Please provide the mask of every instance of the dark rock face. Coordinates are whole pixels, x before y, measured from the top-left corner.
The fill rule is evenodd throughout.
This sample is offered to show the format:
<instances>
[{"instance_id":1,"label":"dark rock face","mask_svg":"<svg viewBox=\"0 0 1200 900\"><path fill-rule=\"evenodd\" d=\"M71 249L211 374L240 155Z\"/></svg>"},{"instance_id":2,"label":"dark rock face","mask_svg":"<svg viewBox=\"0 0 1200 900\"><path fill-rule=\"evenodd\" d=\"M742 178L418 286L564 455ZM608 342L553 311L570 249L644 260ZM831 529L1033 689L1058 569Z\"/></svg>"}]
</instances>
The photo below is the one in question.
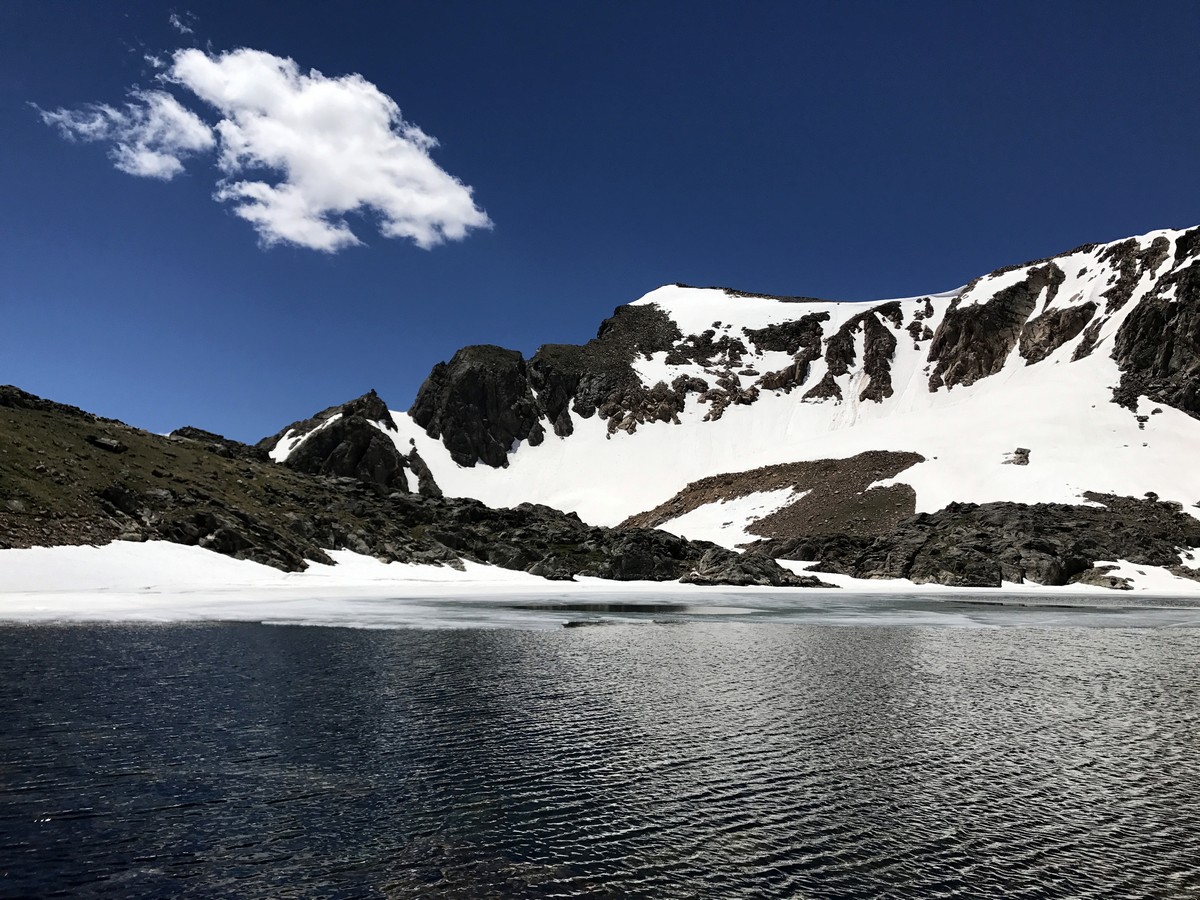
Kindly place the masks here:
<instances>
[{"instance_id":1,"label":"dark rock face","mask_svg":"<svg viewBox=\"0 0 1200 900\"><path fill-rule=\"evenodd\" d=\"M1150 295L1142 299L1128 315L1118 331L1112 355L1122 371L1121 385L1113 391L1115 401L1134 410L1139 394L1175 407L1200 418L1200 258L1186 267L1179 268L1159 279ZM1174 289L1173 300L1162 295L1170 288Z\"/></svg>"},{"instance_id":2,"label":"dark rock face","mask_svg":"<svg viewBox=\"0 0 1200 900\"><path fill-rule=\"evenodd\" d=\"M864 334L864 355L863 368L870 380L860 393L859 400L869 400L879 403L894 394L891 378L891 364L897 344L897 340L893 333L873 314L863 320Z\"/></svg>"},{"instance_id":3,"label":"dark rock face","mask_svg":"<svg viewBox=\"0 0 1200 900\"><path fill-rule=\"evenodd\" d=\"M813 347L818 348L818 356L823 331L822 324L831 318L828 312L807 313L799 319L782 323L772 324L760 329L744 329L744 334L759 351L780 351L795 355L801 352L811 352Z\"/></svg>"},{"instance_id":4,"label":"dark rock face","mask_svg":"<svg viewBox=\"0 0 1200 900\"><path fill-rule=\"evenodd\" d=\"M286 465L295 470L311 474L353 478L386 490L408 491L409 487L405 476L405 461L391 440L361 415L349 415L311 433L288 457Z\"/></svg>"},{"instance_id":5,"label":"dark rock face","mask_svg":"<svg viewBox=\"0 0 1200 900\"><path fill-rule=\"evenodd\" d=\"M370 421L381 422L386 429L397 432L397 427L385 402L379 396L373 388L368 393L345 404L341 408L344 417L357 416Z\"/></svg>"},{"instance_id":6,"label":"dark rock face","mask_svg":"<svg viewBox=\"0 0 1200 900\"><path fill-rule=\"evenodd\" d=\"M953 301L935 332L929 348L928 359L935 367L929 381L930 390L935 391L944 385L950 388L960 384L967 385L1000 371L1007 357L1018 341L1028 318L1035 310L1039 295L1046 289L1055 290L1065 279L1064 272L1052 262L1030 271L1026 279L999 291L987 302L961 306L959 297Z\"/></svg>"},{"instance_id":7,"label":"dark rock face","mask_svg":"<svg viewBox=\"0 0 1200 900\"><path fill-rule=\"evenodd\" d=\"M211 452L231 458L264 462L270 461L268 451L287 435L304 437L289 455L285 465L296 471L316 475L356 479L383 492L411 490L405 469L411 469L418 479L422 495L440 496L440 491L428 467L414 449L407 455L401 453L382 429L398 431L386 403L372 389L367 394L341 405L327 408L309 419L294 423L251 448L199 429L185 428L172 433L171 438L203 443Z\"/></svg>"},{"instance_id":8,"label":"dark rock face","mask_svg":"<svg viewBox=\"0 0 1200 900\"><path fill-rule=\"evenodd\" d=\"M835 380L833 374L827 370L819 382L803 394L803 400L810 400L821 401L827 399L831 399L839 401L844 398L840 387Z\"/></svg>"},{"instance_id":9,"label":"dark rock face","mask_svg":"<svg viewBox=\"0 0 1200 900\"><path fill-rule=\"evenodd\" d=\"M1105 314L1110 315L1120 309L1129 301L1138 282L1148 270L1152 276L1167 258L1170 247L1169 239L1158 236L1146 249L1140 249L1137 239L1131 239L1110 245L1097 258L1102 263L1110 263L1118 270L1112 281L1112 286L1101 294L1106 300Z\"/></svg>"},{"instance_id":10,"label":"dark rock face","mask_svg":"<svg viewBox=\"0 0 1200 900\"><path fill-rule=\"evenodd\" d=\"M427 464L414 447L407 456L407 464L418 481L418 493L424 496L439 498L443 496L443 492L437 484L432 473Z\"/></svg>"},{"instance_id":11,"label":"dark rock face","mask_svg":"<svg viewBox=\"0 0 1200 900\"><path fill-rule=\"evenodd\" d=\"M441 438L452 458L461 465L472 466L478 461L494 467L506 467L508 453L514 442L527 440L533 445L539 444L545 435L540 420L541 412L532 394L525 361L519 352L490 345L478 345L460 349L449 363L439 363L421 387L410 411L413 420L432 437Z\"/></svg>"},{"instance_id":12,"label":"dark rock face","mask_svg":"<svg viewBox=\"0 0 1200 900\"><path fill-rule=\"evenodd\" d=\"M1099 341L1101 328L1106 318L1095 319L1085 327L1082 338L1076 347L1072 355L1072 361L1077 361L1091 355Z\"/></svg>"},{"instance_id":13,"label":"dark rock face","mask_svg":"<svg viewBox=\"0 0 1200 900\"><path fill-rule=\"evenodd\" d=\"M829 312L808 313L799 319L789 322L769 325L761 329L745 329L744 332L753 345L760 351L783 351L793 355L793 364L783 369L765 374L758 380L758 387L767 390L783 390L787 392L806 383L813 362L822 356L823 322L830 320Z\"/></svg>"},{"instance_id":14,"label":"dark rock face","mask_svg":"<svg viewBox=\"0 0 1200 900\"><path fill-rule=\"evenodd\" d=\"M1185 232L1177 239L1173 265L1177 266L1187 259L1200 258L1200 226Z\"/></svg>"},{"instance_id":15,"label":"dark rock face","mask_svg":"<svg viewBox=\"0 0 1200 900\"><path fill-rule=\"evenodd\" d=\"M1124 559L1137 564L1169 567L1178 563L1181 548L1200 546L1200 521L1184 513L1178 504L1088 492L1085 497L1103 506L1007 503L951 504L939 512L917 514L875 538L839 535L759 542L751 550L777 558L821 560L813 571L835 572L862 578L907 578L920 583L937 583L955 586L999 587L1002 581L1062 585L1090 571L1098 560Z\"/></svg>"},{"instance_id":16,"label":"dark rock face","mask_svg":"<svg viewBox=\"0 0 1200 900\"><path fill-rule=\"evenodd\" d=\"M717 338L715 329L708 329L698 335L689 335L667 352L666 363L673 365L692 363L704 366L720 365L729 368L741 365L743 356L748 352L745 344L738 338L725 334Z\"/></svg>"},{"instance_id":17,"label":"dark rock face","mask_svg":"<svg viewBox=\"0 0 1200 900\"><path fill-rule=\"evenodd\" d=\"M609 422L610 434L619 427L630 431L646 421L671 421L682 406L682 394L668 386L643 387L631 364L638 355L668 350L681 338L678 328L662 311L652 306L623 306L601 325L597 337L584 345L545 345L527 362L519 352L492 346L465 347L448 363L439 363L421 388L409 414L431 437L440 438L458 464L471 466L480 461L492 467L506 467L509 450L517 440L539 445L545 436L544 417L560 438L573 433L570 412L585 418L598 413Z\"/></svg>"},{"instance_id":18,"label":"dark rock face","mask_svg":"<svg viewBox=\"0 0 1200 900\"><path fill-rule=\"evenodd\" d=\"M860 393L859 399L880 402L892 395L891 364L897 343L895 335L883 322L888 320L898 329L902 324L902 312L899 302L891 301L850 317L828 340L825 347L826 375L804 395L804 400L842 399L842 392L834 379L847 373L856 361L855 334L862 329L864 336L864 351L863 370L870 376L870 380Z\"/></svg>"},{"instance_id":19,"label":"dark rock face","mask_svg":"<svg viewBox=\"0 0 1200 900\"><path fill-rule=\"evenodd\" d=\"M368 393L346 403L328 407L308 419L295 421L273 435L264 438L253 446L269 453L289 432L294 437L304 435L317 428L335 415L357 415L372 421L379 421L390 430L396 430L396 426L385 404L372 388Z\"/></svg>"},{"instance_id":20,"label":"dark rock face","mask_svg":"<svg viewBox=\"0 0 1200 900\"><path fill-rule=\"evenodd\" d=\"M538 392L544 413L555 425L556 434L565 417L564 434L570 434L570 420L563 415L570 400L570 410L584 419L596 414L609 421L609 433L622 425L626 428L649 421L663 421L662 396L650 397L631 365L637 357L673 350L682 337L678 327L663 311L654 306L629 306L617 307L612 316L603 322L595 338L582 346L557 344L542 346L530 360L531 381Z\"/></svg>"},{"instance_id":21,"label":"dark rock face","mask_svg":"<svg viewBox=\"0 0 1200 900\"><path fill-rule=\"evenodd\" d=\"M1027 365L1042 361L1064 344L1078 336L1093 318L1098 306L1090 301L1078 306L1049 310L1028 322L1020 333L1019 350Z\"/></svg>"}]
</instances>

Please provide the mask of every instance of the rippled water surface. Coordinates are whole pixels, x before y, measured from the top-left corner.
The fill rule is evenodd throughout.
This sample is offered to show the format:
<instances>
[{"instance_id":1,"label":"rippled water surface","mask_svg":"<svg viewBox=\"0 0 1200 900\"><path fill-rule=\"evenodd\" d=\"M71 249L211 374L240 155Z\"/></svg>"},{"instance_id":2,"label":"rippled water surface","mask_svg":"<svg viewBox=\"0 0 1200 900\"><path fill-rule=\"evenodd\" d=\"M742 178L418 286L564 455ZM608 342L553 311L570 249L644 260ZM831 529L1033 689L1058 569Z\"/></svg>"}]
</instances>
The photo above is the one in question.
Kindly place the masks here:
<instances>
[{"instance_id":1,"label":"rippled water surface","mask_svg":"<svg viewBox=\"0 0 1200 900\"><path fill-rule=\"evenodd\" d=\"M493 897L1200 897L1200 632L1194 629L857 627L694 622L536 631L376 631L252 625L4 627L0 637L0 896Z\"/></svg>"}]
</instances>

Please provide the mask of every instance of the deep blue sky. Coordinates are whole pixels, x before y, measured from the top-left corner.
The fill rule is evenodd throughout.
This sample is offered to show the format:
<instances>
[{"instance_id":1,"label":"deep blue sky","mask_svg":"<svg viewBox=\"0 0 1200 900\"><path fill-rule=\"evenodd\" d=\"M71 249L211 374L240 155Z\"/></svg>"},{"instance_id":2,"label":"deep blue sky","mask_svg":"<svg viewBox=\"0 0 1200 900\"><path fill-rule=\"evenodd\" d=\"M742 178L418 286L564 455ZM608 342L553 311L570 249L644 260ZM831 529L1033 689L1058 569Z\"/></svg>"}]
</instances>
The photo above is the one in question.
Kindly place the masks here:
<instances>
[{"instance_id":1,"label":"deep blue sky","mask_svg":"<svg viewBox=\"0 0 1200 900\"><path fill-rule=\"evenodd\" d=\"M1126 2L788 2L250 3L122 4L10 0L0 10L0 380L159 432L190 423L249 441L374 386L394 407L406 408L430 367L467 343L498 343L530 353L541 343L586 341L613 308L669 281L863 301L953 288L982 272L1091 241L1200 223L1199 2L1162 2L1140 9ZM196 37L218 51L250 46L332 75L359 73L397 101L407 119L441 141L433 159L469 186L496 226L427 251L355 226L366 245L331 255L291 247L260 248L251 226L211 199L216 175L201 165L167 184L115 171L101 146L68 143L41 122L34 108L120 101L131 83L148 84L143 55L189 45L167 22L171 11L193 12Z\"/></svg>"}]
</instances>

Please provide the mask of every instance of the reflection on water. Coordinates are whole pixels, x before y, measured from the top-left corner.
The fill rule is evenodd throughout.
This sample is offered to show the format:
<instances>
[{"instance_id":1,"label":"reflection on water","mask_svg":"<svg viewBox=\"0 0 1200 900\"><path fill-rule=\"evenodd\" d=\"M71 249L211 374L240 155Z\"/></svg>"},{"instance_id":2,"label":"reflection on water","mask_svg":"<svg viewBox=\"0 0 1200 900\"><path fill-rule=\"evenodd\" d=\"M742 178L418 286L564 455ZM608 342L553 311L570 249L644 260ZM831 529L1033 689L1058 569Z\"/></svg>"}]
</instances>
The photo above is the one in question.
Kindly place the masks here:
<instances>
[{"instance_id":1,"label":"reflection on water","mask_svg":"<svg viewBox=\"0 0 1200 900\"><path fill-rule=\"evenodd\" d=\"M560 631L374 631L231 625L148 627L12 627L0 632L0 896L501 897L1175 897L1200 893L1200 693L1195 676L1200 634L1197 630L842 628L691 621L675 627L621 626Z\"/></svg>"}]
</instances>

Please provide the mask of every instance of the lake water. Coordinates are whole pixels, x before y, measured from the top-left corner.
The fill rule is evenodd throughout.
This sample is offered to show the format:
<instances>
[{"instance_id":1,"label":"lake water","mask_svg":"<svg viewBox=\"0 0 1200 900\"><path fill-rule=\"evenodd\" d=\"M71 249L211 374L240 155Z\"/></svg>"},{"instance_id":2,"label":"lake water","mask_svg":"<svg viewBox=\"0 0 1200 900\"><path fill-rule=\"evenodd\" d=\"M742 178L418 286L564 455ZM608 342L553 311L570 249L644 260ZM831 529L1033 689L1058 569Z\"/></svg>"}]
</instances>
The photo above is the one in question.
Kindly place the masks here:
<instances>
[{"instance_id":1,"label":"lake water","mask_svg":"<svg viewBox=\"0 0 1200 900\"><path fill-rule=\"evenodd\" d=\"M0 896L857 898L864 897L1200 897L1200 630L1192 627L1075 627L1061 609L1052 627L956 628L879 624L851 628L594 608L580 615L644 622L554 630L364 630L247 624L22 626L0 627Z\"/></svg>"}]
</instances>

